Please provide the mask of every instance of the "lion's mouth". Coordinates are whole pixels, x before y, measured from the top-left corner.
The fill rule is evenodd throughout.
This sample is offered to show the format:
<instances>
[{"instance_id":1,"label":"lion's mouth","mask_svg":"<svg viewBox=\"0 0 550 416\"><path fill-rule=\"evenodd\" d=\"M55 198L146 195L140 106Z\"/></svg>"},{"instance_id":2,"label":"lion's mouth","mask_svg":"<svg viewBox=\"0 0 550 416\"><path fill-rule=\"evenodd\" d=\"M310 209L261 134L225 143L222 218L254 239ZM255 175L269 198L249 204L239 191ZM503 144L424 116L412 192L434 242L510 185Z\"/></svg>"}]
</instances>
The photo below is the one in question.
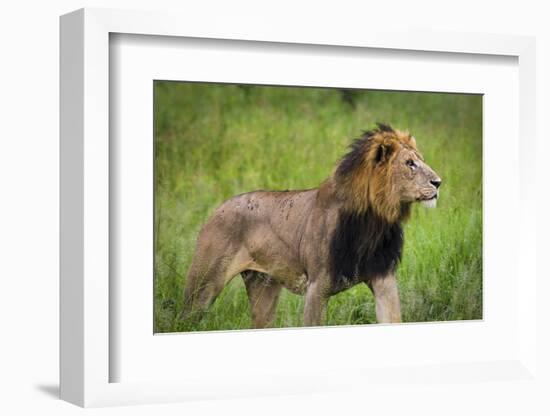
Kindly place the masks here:
<instances>
[{"instance_id":1,"label":"lion's mouth","mask_svg":"<svg viewBox=\"0 0 550 416\"><path fill-rule=\"evenodd\" d=\"M419 200L420 203L424 206L428 208L435 208L437 204L438 195L437 191L436 193L429 197L421 198Z\"/></svg>"}]
</instances>

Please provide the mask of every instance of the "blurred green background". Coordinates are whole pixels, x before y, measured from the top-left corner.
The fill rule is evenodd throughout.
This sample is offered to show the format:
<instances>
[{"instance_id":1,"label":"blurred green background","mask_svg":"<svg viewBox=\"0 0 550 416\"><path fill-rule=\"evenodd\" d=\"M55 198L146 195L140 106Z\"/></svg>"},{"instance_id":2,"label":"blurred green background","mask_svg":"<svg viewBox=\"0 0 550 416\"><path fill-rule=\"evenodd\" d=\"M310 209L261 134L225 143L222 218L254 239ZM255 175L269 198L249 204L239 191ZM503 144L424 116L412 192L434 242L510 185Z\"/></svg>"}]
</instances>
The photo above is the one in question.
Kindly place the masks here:
<instances>
[{"instance_id":1,"label":"blurred green background","mask_svg":"<svg viewBox=\"0 0 550 416\"><path fill-rule=\"evenodd\" d=\"M259 189L280 190L314 188L329 175L351 141L378 121L387 122L397 129L408 130L416 137L418 146L426 161L443 179L438 206L434 211L415 206L411 218L405 226L405 244L402 262L397 271L404 322L482 319L482 97L478 95L256 86L193 83L156 81L154 85L155 101L155 332L243 329L251 327L248 301L241 278L237 276L224 290L203 320L192 328L183 328L177 319L182 303L182 293L199 229L218 205L233 195ZM332 298L328 305L327 325L375 323L374 299L366 285L359 285ZM303 298L283 290L277 313L276 327L293 327L302 325Z\"/></svg>"}]
</instances>

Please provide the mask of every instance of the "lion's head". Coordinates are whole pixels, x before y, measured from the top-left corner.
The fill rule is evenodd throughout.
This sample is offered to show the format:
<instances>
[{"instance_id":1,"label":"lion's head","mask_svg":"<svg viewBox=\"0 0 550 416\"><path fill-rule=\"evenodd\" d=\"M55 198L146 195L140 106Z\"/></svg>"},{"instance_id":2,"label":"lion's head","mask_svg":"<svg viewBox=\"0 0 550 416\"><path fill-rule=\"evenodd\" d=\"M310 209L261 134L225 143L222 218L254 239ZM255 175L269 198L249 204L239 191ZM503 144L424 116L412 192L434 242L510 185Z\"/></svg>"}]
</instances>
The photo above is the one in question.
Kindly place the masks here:
<instances>
[{"instance_id":1,"label":"lion's head","mask_svg":"<svg viewBox=\"0 0 550 416\"><path fill-rule=\"evenodd\" d=\"M352 143L350 150L338 164L333 175L337 192L344 201L347 211L363 213L370 209L379 216L393 223L406 218L410 210L410 203L421 202L428 207L435 207L438 196L438 189L442 180L424 161L416 146L415 138L407 132L395 130L388 125L379 123L375 129L366 132Z\"/></svg>"}]
</instances>

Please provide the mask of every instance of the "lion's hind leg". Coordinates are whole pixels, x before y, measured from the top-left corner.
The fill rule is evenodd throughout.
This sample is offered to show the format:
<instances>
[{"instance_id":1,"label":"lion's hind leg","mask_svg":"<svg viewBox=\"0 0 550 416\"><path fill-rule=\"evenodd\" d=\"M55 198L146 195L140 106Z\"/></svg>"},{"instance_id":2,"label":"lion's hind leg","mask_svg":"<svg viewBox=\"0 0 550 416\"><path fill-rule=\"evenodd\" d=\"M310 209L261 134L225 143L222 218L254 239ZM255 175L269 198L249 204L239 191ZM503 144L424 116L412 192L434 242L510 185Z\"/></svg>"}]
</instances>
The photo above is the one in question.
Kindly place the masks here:
<instances>
[{"instance_id":1,"label":"lion's hind leg","mask_svg":"<svg viewBox=\"0 0 550 416\"><path fill-rule=\"evenodd\" d=\"M271 327L275 319L277 305L282 286L267 274L254 271L248 270L241 273L246 289L250 304L251 315L254 328L262 328Z\"/></svg>"},{"instance_id":2,"label":"lion's hind leg","mask_svg":"<svg viewBox=\"0 0 550 416\"><path fill-rule=\"evenodd\" d=\"M188 274L183 295L183 308L179 318L183 321L188 321L192 326L202 319L204 313L213 302L224 286L219 284L220 280L219 277L222 272L220 264L215 264L207 270L199 269L193 265Z\"/></svg>"},{"instance_id":3,"label":"lion's hind leg","mask_svg":"<svg viewBox=\"0 0 550 416\"><path fill-rule=\"evenodd\" d=\"M205 249L199 246L188 274L183 295L183 307L180 319L194 324L200 320L206 311L229 282L234 276L247 269L250 259L247 252L242 248L224 247L224 250L212 250L212 246Z\"/></svg>"}]
</instances>

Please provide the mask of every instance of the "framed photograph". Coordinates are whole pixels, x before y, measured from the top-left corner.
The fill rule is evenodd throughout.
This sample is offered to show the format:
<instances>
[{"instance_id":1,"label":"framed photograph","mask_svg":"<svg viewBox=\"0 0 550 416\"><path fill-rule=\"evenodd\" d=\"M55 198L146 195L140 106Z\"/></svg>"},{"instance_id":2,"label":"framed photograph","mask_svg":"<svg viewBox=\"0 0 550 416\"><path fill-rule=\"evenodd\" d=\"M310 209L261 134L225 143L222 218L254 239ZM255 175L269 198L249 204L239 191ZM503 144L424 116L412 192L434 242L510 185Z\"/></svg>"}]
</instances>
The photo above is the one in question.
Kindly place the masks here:
<instances>
[{"instance_id":1,"label":"framed photograph","mask_svg":"<svg viewBox=\"0 0 550 416\"><path fill-rule=\"evenodd\" d=\"M322 325L477 320L482 319L482 94L413 92L163 81L154 81L155 134L154 187L155 220L154 333L262 328L283 328ZM441 177L450 178L445 187L452 197L443 199L440 193ZM434 208L439 204L441 209L426 214L416 206ZM392 120L392 124L368 125L373 120ZM417 135L396 127L404 123Z\"/></svg>"},{"instance_id":2,"label":"framed photograph","mask_svg":"<svg viewBox=\"0 0 550 416\"><path fill-rule=\"evenodd\" d=\"M192 16L108 10L83 9L61 17L61 397L82 407L349 390L380 389L399 380L400 386L430 389L430 383L468 382L484 389L482 382L536 382L535 249L532 186L534 131L534 39L476 34L405 32L373 27L370 32L329 33L286 28L245 26L235 35L230 24L210 28L193 21Z\"/></svg>"}]
</instances>

